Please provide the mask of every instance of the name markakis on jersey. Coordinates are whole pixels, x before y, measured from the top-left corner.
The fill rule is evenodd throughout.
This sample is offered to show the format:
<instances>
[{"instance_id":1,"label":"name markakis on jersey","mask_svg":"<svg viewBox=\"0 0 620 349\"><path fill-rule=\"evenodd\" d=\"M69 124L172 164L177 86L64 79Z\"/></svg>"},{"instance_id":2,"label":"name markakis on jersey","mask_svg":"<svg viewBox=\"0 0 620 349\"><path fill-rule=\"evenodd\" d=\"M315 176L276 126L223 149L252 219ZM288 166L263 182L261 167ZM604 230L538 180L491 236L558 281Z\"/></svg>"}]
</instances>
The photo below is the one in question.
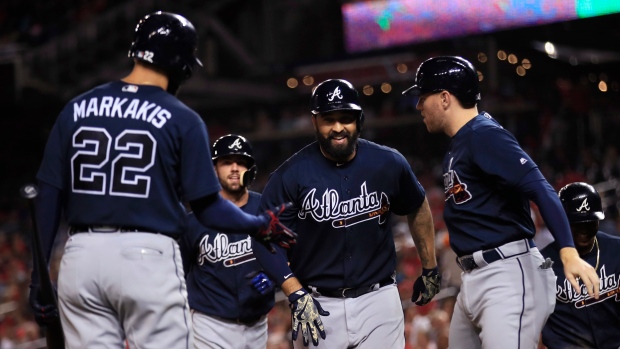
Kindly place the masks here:
<instances>
[{"instance_id":1,"label":"name markakis on jersey","mask_svg":"<svg viewBox=\"0 0 620 349\"><path fill-rule=\"evenodd\" d=\"M94 116L103 117L114 117L124 119L128 118L147 122L158 128L163 127L167 120L171 118L171 113L167 110L156 104L146 100L142 101L136 98L132 99L107 96L101 97L91 97L88 101L84 99L73 104L73 118L75 123L82 118Z\"/></svg>"},{"instance_id":2,"label":"name markakis on jersey","mask_svg":"<svg viewBox=\"0 0 620 349\"><path fill-rule=\"evenodd\" d=\"M557 285L556 296L557 300L563 303L569 303L574 302L576 308L582 308L608 300L615 298L615 302L620 302L620 275L612 274L608 276L605 269L605 265L603 264L599 271L600 285L600 291L599 300L589 296L585 285L581 284L580 294L577 294L573 289L569 281L565 279L563 285Z\"/></svg>"}]
</instances>

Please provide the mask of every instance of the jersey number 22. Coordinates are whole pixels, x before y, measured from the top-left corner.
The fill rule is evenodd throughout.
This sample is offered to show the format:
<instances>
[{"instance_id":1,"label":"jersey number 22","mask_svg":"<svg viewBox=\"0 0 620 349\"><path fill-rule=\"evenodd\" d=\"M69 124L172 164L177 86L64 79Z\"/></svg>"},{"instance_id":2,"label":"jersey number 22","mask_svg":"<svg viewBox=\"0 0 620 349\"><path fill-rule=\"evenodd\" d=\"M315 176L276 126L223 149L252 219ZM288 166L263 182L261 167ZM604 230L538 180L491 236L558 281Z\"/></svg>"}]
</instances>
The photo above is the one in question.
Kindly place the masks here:
<instances>
[{"instance_id":1,"label":"jersey number 22","mask_svg":"<svg viewBox=\"0 0 620 349\"><path fill-rule=\"evenodd\" d=\"M105 128L94 127L81 127L74 133L72 144L77 151L71 159L72 192L96 195L106 195L148 198L150 187L151 177L143 174L154 165L157 144L150 132L143 130L126 130L113 139ZM109 168L109 173L104 170L104 166L109 162L112 143L118 154L113 160ZM108 178L110 183L108 188Z\"/></svg>"}]
</instances>

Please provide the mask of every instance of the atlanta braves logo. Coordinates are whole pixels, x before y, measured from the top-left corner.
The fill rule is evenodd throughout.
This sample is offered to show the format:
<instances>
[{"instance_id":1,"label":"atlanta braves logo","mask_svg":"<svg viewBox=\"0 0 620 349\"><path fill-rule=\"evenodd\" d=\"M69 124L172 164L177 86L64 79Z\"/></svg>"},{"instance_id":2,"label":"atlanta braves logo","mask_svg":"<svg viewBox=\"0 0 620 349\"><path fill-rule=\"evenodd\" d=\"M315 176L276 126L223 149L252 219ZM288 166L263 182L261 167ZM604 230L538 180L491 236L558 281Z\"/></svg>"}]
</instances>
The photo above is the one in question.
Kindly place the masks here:
<instances>
[{"instance_id":1,"label":"atlanta braves logo","mask_svg":"<svg viewBox=\"0 0 620 349\"><path fill-rule=\"evenodd\" d=\"M252 248L251 239L249 236L245 239L230 243L227 235L218 233L214 238L212 243L208 243L209 235L205 235L201 240L199 246L200 252L198 258L198 264L202 266L205 262L216 263L223 260L224 266L228 267L241 264L255 259Z\"/></svg>"},{"instance_id":2,"label":"atlanta braves logo","mask_svg":"<svg viewBox=\"0 0 620 349\"><path fill-rule=\"evenodd\" d=\"M230 149L238 150L242 149L241 139L239 138L237 138L232 144L227 147Z\"/></svg>"},{"instance_id":3,"label":"atlanta braves logo","mask_svg":"<svg viewBox=\"0 0 620 349\"><path fill-rule=\"evenodd\" d=\"M588 198L585 198L580 207L576 209L578 213L579 212L582 212L583 210L588 211L590 210L589 205L587 199Z\"/></svg>"},{"instance_id":4,"label":"atlanta braves logo","mask_svg":"<svg viewBox=\"0 0 620 349\"><path fill-rule=\"evenodd\" d=\"M445 198L445 202L452 198L456 204L461 204L470 200L472 197L471 193L467 189L467 185L464 183L462 183L456 171L451 169L452 163L454 158L451 158L448 168L448 172L443 175L444 180Z\"/></svg>"},{"instance_id":5,"label":"atlanta braves logo","mask_svg":"<svg viewBox=\"0 0 620 349\"><path fill-rule=\"evenodd\" d=\"M338 87L336 87L334 91L330 93L327 94L328 99L330 102L334 100L337 96L338 99L343 99L340 88Z\"/></svg>"},{"instance_id":6,"label":"atlanta braves logo","mask_svg":"<svg viewBox=\"0 0 620 349\"><path fill-rule=\"evenodd\" d=\"M378 218L379 225L385 223L390 206L388 197L383 191L380 195L376 192L368 193L366 182L361 185L361 192L360 196L348 200L340 201L338 192L333 189L326 189L322 196L320 201L315 198L316 188L311 189L303 200L301 209L298 214L299 219L305 219L309 213L315 221L321 222L331 220L334 228L350 226L372 219Z\"/></svg>"},{"instance_id":7,"label":"atlanta braves logo","mask_svg":"<svg viewBox=\"0 0 620 349\"><path fill-rule=\"evenodd\" d=\"M603 264L599 271L600 287L600 292L599 299L592 298L588 295L586 286L582 283L580 284L581 288L580 290L581 294L577 294L570 283L566 278L562 284L556 285L556 299L563 303L574 303L576 308L582 308L611 299L615 296L615 301L620 302L620 275L613 274L609 275L606 274L605 265Z\"/></svg>"}]
</instances>

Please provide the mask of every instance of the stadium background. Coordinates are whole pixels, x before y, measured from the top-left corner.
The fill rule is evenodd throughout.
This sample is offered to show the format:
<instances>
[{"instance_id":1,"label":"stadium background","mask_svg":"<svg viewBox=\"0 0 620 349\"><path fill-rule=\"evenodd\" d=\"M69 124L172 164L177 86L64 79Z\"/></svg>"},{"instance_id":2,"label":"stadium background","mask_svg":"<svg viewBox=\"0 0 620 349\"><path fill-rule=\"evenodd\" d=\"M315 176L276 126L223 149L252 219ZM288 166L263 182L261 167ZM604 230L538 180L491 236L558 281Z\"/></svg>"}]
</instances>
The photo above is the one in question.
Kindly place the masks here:
<instances>
[{"instance_id":1,"label":"stadium background","mask_svg":"<svg viewBox=\"0 0 620 349\"><path fill-rule=\"evenodd\" d=\"M342 9L362 2L339 0L212 0L208 1L114 0L5 0L0 5L0 167L0 348L44 348L44 343L27 305L30 262L29 248L31 228L26 204L18 197L18 187L34 179L49 131L58 112L68 99L104 81L122 78L132 66L126 55L136 20L148 12L162 10L182 13L195 24L201 39L198 55L205 64L181 91L178 97L200 113L207 124L211 140L231 132L246 135L254 145L259 171L253 190L261 191L270 172L295 151L314 139L309 110L310 89L326 78L346 78L360 90L367 120L362 137L397 148L405 155L427 191L434 215L440 263L445 280L441 294L428 306L414 307L409 302L413 280L421 269L404 221L397 220L394 231L399 257L398 278L406 321L407 348L445 348L451 308L459 285L459 275L441 216L443 201L441 161L449 140L443 135L429 135L415 110L415 101L401 97L400 92L412 84L416 68L422 60L438 54L459 55L472 61L481 74L482 101L478 109L488 111L515 135L556 189L569 182L580 180L594 184L603 194L606 216L602 230L619 236L618 198L620 109L620 15L614 14L447 37L366 50L352 51ZM269 317L270 335L269 348L289 348L290 313L285 303L280 301ZM533 206L532 213L537 220L539 242L548 241L548 233ZM60 234L51 268L54 276L65 236ZM469 3L473 8L483 1L448 1L455 6ZM510 6L518 2L495 0L489 6ZM566 4L580 1L540 1L544 3ZM449 19L453 9L443 6L444 15ZM386 22L375 22L384 31ZM370 35L362 30L352 34ZM376 1L384 5L398 2Z\"/></svg>"}]
</instances>

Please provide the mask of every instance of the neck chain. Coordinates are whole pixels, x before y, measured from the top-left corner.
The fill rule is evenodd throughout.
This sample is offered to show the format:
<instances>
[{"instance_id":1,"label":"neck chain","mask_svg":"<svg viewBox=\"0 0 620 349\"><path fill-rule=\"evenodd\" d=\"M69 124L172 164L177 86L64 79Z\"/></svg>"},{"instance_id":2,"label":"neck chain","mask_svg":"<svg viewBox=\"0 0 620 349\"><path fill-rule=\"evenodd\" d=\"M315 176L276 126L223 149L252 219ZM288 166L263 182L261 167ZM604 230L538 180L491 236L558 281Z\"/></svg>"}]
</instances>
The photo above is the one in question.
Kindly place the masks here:
<instances>
[{"instance_id":1,"label":"neck chain","mask_svg":"<svg viewBox=\"0 0 620 349\"><path fill-rule=\"evenodd\" d=\"M597 260L595 268L595 272L598 268L599 264L600 253L600 250L597 238L595 236L595 244L597 248Z\"/></svg>"},{"instance_id":2,"label":"neck chain","mask_svg":"<svg viewBox=\"0 0 620 349\"><path fill-rule=\"evenodd\" d=\"M592 252L592 251L595 245L597 249L597 255L596 262L595 271L598 269L600 257L600 249L597 238L595 236L594 238L594 243L592 247L588 253Z\"/></svg>"}]
</instances>

